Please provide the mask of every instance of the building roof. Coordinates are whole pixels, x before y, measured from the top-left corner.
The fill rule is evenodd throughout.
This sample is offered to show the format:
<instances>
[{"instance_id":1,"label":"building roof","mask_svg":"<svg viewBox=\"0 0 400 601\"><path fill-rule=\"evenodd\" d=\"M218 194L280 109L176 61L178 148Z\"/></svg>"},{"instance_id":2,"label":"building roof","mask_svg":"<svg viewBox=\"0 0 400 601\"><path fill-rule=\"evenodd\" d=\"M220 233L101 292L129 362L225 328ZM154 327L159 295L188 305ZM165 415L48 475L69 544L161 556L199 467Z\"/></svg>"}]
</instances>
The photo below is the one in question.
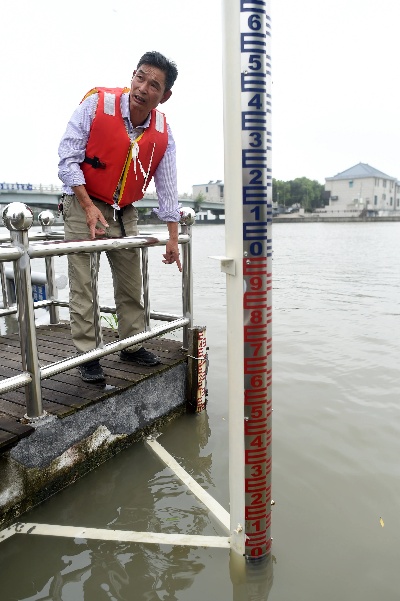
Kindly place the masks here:
<instances>
[{"instance_id":1,"label":"building roof","mask_svg":"<svg viewBox=\"0 0 400 601\"><path fill-rule=\"evenodd\" d=\"M216 181L211 180L210 181L205 183L199 184L194 184L192 185L199 186L216 185L223 185L223 181L221 180L214 180Z\"/></svg>"},{"instance_id":2,"label":"building roof","mask_svg":"<svg viewBox=\"0 0 400 601\"><path fill-rule=\"evenodd\" d=\"M367 164L363 163L360 163L344 171L339 173L335 176L326 178L326 180L331 180L352 179L373 177L393 180L397 180L397 178L388 175L382 172Z\"/></svg>"}]
</instances>

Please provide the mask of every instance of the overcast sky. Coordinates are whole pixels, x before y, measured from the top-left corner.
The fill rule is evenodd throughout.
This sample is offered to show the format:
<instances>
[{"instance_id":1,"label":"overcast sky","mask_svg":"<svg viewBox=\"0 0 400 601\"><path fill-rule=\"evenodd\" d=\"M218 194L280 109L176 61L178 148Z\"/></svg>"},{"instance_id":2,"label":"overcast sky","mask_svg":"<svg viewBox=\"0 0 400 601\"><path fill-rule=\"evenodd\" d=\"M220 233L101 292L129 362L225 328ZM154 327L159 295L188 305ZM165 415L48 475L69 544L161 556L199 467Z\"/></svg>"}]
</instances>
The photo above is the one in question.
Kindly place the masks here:
<instances>
[{"instance_id":1,"label":"overcast sky","mask_svg":"<svg viewBox=\"0 0 400 601\"><path fill-rule=\"evenodd\" d=\"M162 107L172 128L178 149L178 188L180 193L190 193L193 184L224 178L223 167L221 2L217 0L75 0L0 0L1 109L0 114L0 182L59 184L57 173L57 147L69 118L85 93L97 84L110 87L128 85L138 59L146 50L159 50L178 64L179 74L171 99ZM398 152L400 129L397 83L398 77L400 2L391 0L272 0L273 46L273 177L285 180L303 176L321 181L360 162L368 163L391 176L400 178Z\"/></svg>"}]
</instances>

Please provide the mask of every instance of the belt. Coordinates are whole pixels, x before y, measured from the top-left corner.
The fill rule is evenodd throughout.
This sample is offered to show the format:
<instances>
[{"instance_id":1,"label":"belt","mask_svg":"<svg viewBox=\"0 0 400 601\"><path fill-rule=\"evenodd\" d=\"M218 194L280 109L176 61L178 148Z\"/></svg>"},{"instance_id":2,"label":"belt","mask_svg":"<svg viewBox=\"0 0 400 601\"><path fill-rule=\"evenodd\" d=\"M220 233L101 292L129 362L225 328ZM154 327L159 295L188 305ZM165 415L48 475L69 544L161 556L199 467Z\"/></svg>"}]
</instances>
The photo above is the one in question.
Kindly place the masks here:
<instances>
[{"instance_id":1,"label":"belt","mask_svg":"<svg viewBox=\"0 0 400 601\"><path fill-rule=\"evenodd\" d=\"M126 233L123 222L122 218L123 216L123 208L117 210L117 218L120 226L121 232L123 237L126 237Z\"/></svg>"}]
</instances>

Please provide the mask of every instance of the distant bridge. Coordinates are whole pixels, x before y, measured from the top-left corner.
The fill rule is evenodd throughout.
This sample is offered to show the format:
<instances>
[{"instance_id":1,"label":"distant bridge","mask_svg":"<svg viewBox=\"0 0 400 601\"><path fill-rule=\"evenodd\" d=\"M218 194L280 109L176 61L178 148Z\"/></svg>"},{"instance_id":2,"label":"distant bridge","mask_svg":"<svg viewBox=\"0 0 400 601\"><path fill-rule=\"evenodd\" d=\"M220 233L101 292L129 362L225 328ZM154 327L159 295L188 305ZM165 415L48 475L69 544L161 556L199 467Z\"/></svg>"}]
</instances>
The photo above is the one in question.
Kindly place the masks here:
<instances>
[{"instance_id":1,"label":"distant bridge","mask_svg":"<svg viewBox=\"0 0 400 601\"><path fill-rule=\"evenodd\" d=\"M0 204L3 206L13 202L22 202L33 208L44 209L49 209L57 212L60 198L62 194L62 190L60 186L47 185L17 184L0 183Z\"/></svg>"},{"instance_id":2,"label":"distant bridge","mask_svg":"<svg viewBox=\"0 0 400 601\"><path fill-rule=\"evenodd\" d=\"M0 183L0 205L3 207L12 202L22 202L31 207L36 214L41 210L48 209L57 212L60 199L62 194L62 190L61 186L45 185L20 184L16 183L12 184ZM183 206L205 211L210 210L214 215L218 216L224 214L224 202L213 202L206 200L199 201L187 196L182 196L177 200ZM146 193L143 199L135 203L135 207L149 209L158 207L157 195L154 193Z\"/></svg>"}]
</instances>

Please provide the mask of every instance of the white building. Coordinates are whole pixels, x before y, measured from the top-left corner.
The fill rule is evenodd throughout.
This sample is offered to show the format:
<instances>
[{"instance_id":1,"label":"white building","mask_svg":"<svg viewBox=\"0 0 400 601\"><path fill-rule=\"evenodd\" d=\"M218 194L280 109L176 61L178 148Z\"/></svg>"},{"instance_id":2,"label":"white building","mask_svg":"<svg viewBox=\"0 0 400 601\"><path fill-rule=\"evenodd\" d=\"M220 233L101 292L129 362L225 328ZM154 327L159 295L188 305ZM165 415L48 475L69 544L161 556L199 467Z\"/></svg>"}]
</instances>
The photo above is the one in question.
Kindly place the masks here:
<instances>
[{"instance_id":1,"label":"white building","mask_svg":"<svg viewBox=\"0 0 400 601\"><path fill-rule=\"evenodd\" d=\"M381 215L389 215L396 211L400 211L400 184L395 177L390 176L364 163L360 163L332 177L325 178L325 190L329 195L329 206L326 211L331 212L348 214L360 212L364 210Z\"/></svg>"},{"instance_id":2,"label":"white building","mask_svg":"<svg viewBox=\"0 0 400 601\"><path fill-rule=\"evenodd\" d=\"M200 194L204 200L209 200L209 201L224 204L224 183L220 180L216 180L214 183L211 179L207 184L198 184L192 186L194 201Z\"/></svg>"},{"instance_id":3,"label":"white building","mask_svg":"<svg viewBox=\"0 0 400 601\"><path fill-rule=\"evenodd\" d=\"M192 196L193 200L200 199L203 201L208 201L214 203L221 203L221 210L224 205L224 185L221 179L215 181L210 180L207 184L197 184L192 186ZM197 220L215 220L220 217L210 210L204 208L198 212L196 216Z\"/></svg>"}]
</instances>

